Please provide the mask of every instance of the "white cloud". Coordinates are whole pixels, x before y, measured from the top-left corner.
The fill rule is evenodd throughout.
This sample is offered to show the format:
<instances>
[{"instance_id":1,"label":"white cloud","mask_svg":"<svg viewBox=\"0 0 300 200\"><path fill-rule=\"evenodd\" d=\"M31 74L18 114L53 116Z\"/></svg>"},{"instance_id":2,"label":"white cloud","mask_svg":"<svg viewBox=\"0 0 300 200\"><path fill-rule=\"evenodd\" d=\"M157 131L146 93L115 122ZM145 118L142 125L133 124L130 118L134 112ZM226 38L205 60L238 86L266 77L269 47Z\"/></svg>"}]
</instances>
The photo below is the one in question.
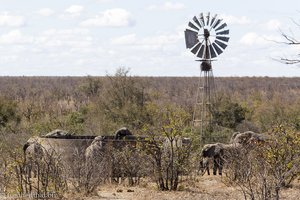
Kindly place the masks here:
<instances>
[{"instance_id":1,"label":"white cloud","mask_svg":"<svg viewBox=\"0 0 300 200\"><path fill-rule=\"evenodd\" d=\"M147 37L141 38L137 38L135 34L130 34L115 38L111 39L111 44L116 45L124 45L143 50L156 50L162 48L168 48L168 46L171 46L175 44L181 39L183 38L182 34L174 33L176 34L165 34Z\"/></svg>"},{"instance_id":2,"label":"white cloud","mask_svg":"<svg viewBox=\"0 0 300 200\"><path fill-rule=\"evenodd\" d=\"M23 16L15 15L10 15L7 13L3 13L5 14L0 14L0 26L8 26L17 27L25 25L25 20Z\"/></svg>"},{"instance_id":3,"label":"white cloud","mask_svg":"<svg viewBox=\"0 0 300 200\"><path fill-rule=\"evenodd\" d=\"M2 55L0 58L0 63L5 64L12 62L14 62L18 61L18 56L16 55Z\"/></svg>"},{"instance_id":4,"label":"white cloud","mask_svg":"<svg viewBox=\"0 0 300 200\"><path fill-rule=\"evenodd\" d=\"M73 17L78 16L81 14L84 9L84 7L80 5L72 5L66 9L65 12Z\"/></svg>"},{"instance_id":5,"label":"white cloud","mask_svg":"<svg viewBox=\"0 0 300 200\"><path fill-rule=\"evenodd\" d=\"M43 8L38 11L37 12L39 15L47 17L48 16L50 16L54 14L55 13L52 9L48 8Z\"/></svg>"},{"instance_id":6,"label":"white cloud","mask_svg":"<svg viewBox=\"0 0 300 200\"><path fill-rule=\"evenodd\" d=\"M114 1L112 0L96 0L96 2L101 3L108 3Z\"/></svg>"},{"instance_id":7,"label":"white cloud","mask_svg":"<svg viewBox=\"0 0 300 200\"><path fill-rule=\"evenodd\" d=\"M165 11L176 10L181 10L185 8L185 5L181 3L165 2L165 3L158 5L150 5L148 8L148 10L161 10Z\"/></svg>"},{"instance_id":8,"label":"white cloud","mask_svg":"<svg viewBox=\"0 0 300 200\"><path fill-rule=\"evenodd\" d=\"M111 41L112 44L119 45L130 45L135 44L137 40L136 35L137 34L130 34L122 36L115 38L114 37Z\"/></svg>"},{"instance_id":9,"label":"white cloud","mask_svg":"<svg viewBox=\"0 0 300 200\"><path fill-rule=\"evenodd\" d=\"M282 25L280 21L276 19L271 19L273 20L270 20L262 26L266 27L269 31L270 30L272 31L279 30Z\"/></svg>"},{"instance_id":10,"label":"white cloud","mask_svg":"<svg viewBox=\"0 0 300 200\"><path fill-rule=\"evenodd\" d=\"M131 14L131 13L124 9L118 8L113 8L115 9L110 9L105 11L94 17L81 22L80 26L99 26L116 27L133 26L135 22Z\"/></svg>"},{"instance_id":11,"label":"white cloud","mask_svg":"<svg viewBox=\"0 0 300 200\"><path fill-rule=\"evenodd\" d=\"M86 29L78 28L74 28L76 29L50 29L45 31L38 37L37 37L35 41L37 45L41 48L46 48L47 51L55 50L56 49L52 47L67 47L71 52L73 49L82 48L86 48L91 46L93 38L90 35L90 31Z\"/></svg>"},{"instance_id":12,"label":"white cloud","mask_svg":"<svg viewBox=\"0 0 300 200\"><path fill-rule=\"evenodd\" d=\"M251 22L251 21L248 17L244 16L240 16L226 15L221 15L222 19L223 18L226 23L230 24L234 24L243 25L250 24Z\"/></svg>"},{"instance_id":13,"label":"white cloud","mask_svg":"<svg viewBox=\"0 0 300 200\"><path fill-rule=\"evenodd\" d=\"M73 28L75 29L49 29L43 32L43 35L47 35L51 36L58 35L68 35L66 36L73 35L86 35L90 33L91 32L87 29L77 28Z\"/></svg>"},{"instance_id":14,"label":"white cloud","mask_svg":"<svg viewBox=\"0 0 300 200\"><path fill-rule=\"evenodd\" d=\"M175 34L173 35L162 35L151 37L147 37L143 39L142 40L142 44L151 45L162 45L175 44L180 39L184 37L181 35Z\"/></svg>"},{"instance_id":15,"label":"white cloud","mask_svg":"<svg viewBox=\"0 0 300 200\"><path fill-rule=\"evenodd\" d=\"M271 43L274 43L274 41L280 41L280 37L276 35L277 36L271 35L261 35L257 33L253 32L249 32L242 37L239 42L242 44L250 46L254 45L258 45L262 46L263 45L267 45Z\"/></svg>"},{"instance_id":16,"label":"white cloud","mask_svg":"<svg viewBox=\"0 0 300 200\"><path fill-rule=\"evenodd\" d=\"M5 44L9 45L18 44L22 44L29 43L33 41L32 37L28 36L24 36L21 32L20 30L13 30L5 34L1 35L0 36L0 44Z\"/></svg>"},{"instance_id":17,"label":"white cloud","mask_svg":"<svg viewBox=\"0 0 300 200\"><path fill-rule=\"evenodd\" d=\"M246 34L240 39L240 43L242 44L252 46L250 45L264 44L265 42L258 34L254 32L251 32Z\"/></svg>"}]
</instances>

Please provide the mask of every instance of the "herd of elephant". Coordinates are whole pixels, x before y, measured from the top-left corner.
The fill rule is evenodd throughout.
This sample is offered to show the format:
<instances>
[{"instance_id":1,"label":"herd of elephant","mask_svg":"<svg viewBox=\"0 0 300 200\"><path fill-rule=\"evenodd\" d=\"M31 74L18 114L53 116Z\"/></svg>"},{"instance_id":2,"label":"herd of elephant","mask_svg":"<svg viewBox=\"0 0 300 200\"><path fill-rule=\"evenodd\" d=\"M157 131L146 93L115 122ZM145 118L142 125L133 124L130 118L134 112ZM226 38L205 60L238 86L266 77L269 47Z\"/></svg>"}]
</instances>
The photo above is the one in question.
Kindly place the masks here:
<instances>
[{"instance_id":1,"label":"herd of elephant","mask_svg":"<svg viewBox=\"0 0 300 200\"><path fill-rule=\"evenodd\" d=\"M216 175L217 173L222 176L222 170L224 163L226 163L227 159L233 151L238 151L243 147L249 147L252 145L265 140L264 135L249 131L241 133L238 132L233 134L229 144L218 143L212 144L208 144L204 145L201 151L200 158L200 163L198 172L201 171L203 175L206 171L210 175L209 169L211 164L213 167L213 174ZM124 138L134 141L138 138L132 134L126 127L120 129L115 132L115 136L100 136L94 137L87 147L85 147L82 153L84 156L86 161L99 159L103 153L108 143L107 140L108 137L113 140L120 140ZM49 149L54 149L46 145L41 142L40 137L34 137L29 139L23 147L25 159L28 158L33 158L36 160L42 159L45 154L49 154ZM42 137L49 138L62 138L67 139L72 137L68 133L60 130L55 130ZM32 166L31 160L27 159L29 166Z\"/></svg>"},{"instance_id":2,"label":"herd of elephant","mask_svg":"<svg viewBox=\"0 0 300 200\"><path fill-rule=\"evenodd\" d=\"M113 147L114 148L119 148L133 144L138 140L145 139L142 137L134 136L127 128L123 127L115 132L114 136L79 136L73 135L67 132L58 129L39 137L32 137L25 143L23 147L25 164L26 173L31 177L32 172L35 177L37 165L45 161L52 159L59 159L60 163L64 165L64 169L68 169L74 166L78 160L83 161L89 165L93 164L93 166L88 166L91 168L95 168L96 165L99 165L98 161L103 163L103 157L108 156L107 148ZM68 170L66 171L68 174Z\"/></svg>"}]
</instances>

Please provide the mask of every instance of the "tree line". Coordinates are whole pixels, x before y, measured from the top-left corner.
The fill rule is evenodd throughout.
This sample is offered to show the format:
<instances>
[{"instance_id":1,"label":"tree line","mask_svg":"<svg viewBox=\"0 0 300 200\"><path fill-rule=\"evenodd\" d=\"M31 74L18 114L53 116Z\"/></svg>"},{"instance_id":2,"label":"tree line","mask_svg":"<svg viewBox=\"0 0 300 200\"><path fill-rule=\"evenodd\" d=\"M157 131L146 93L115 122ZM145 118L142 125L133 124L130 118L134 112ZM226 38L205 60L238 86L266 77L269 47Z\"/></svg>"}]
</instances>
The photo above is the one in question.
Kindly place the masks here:
<instances>
[{"instance_id":1,"label":"tree line","mask_svg":"<svg viewBox=\"0 0 300 200\"><path fill-rule=\"evenodd\" d=\"M45 134L55 129L62 129L77 135L111 135L120 127L126 126L136 135L144 135L150 138L155 142L158 137L167 138L171 147L170 151L164 152L164 146L156 144L156 155L151 152L146 153L153 156L149 160L153 167L154 179L160 189L165 190L174 190L178 188L180 174L186 176L196 168L198 156L200 151L199 135L191 133L191 123L198 81L198 77L138 77L130 75L130 70L120 67L115 74L102 77L0 77L0 131L1 135L0 146L1 165L0 176L0 191L12 190L17 180L7 174L18 172L15 164L22 162L22 146L29 137ZM289 133L295 133L300 130L300 78L236 77L221 78L217 77L215 81L217 86L216 92L217 96L212 114L214 123L204 131L207 139L206 143L217 142L228 142L233 132L240 132L249 131L274 134L278 131L275 127L282 127L279 130L287 130L283 127L289 127ZM189 137L193 142L188 149L178 148L178 137ZM229 183L240 183L245 185L244 190L246 195L256 196L246 190L249 186L248 182L241 182L245 179L229 178ZM128 155L117 155L128 163ZM288 170L297 163L286 162ZM265 152L266 159L273 152ZM281 146L287 148L280 142L274 149ZM278 162L270 159L270 163L276 164ZM245 172L236 171L232 174ZM251 181L258 177L252 176ZM288 183L289 179L281 182ZM282 137L280 141L288 138ZM248 159L252 159L249 153ZM296 151L292 154L300 153Z\"/></svg>"}]
</instances>

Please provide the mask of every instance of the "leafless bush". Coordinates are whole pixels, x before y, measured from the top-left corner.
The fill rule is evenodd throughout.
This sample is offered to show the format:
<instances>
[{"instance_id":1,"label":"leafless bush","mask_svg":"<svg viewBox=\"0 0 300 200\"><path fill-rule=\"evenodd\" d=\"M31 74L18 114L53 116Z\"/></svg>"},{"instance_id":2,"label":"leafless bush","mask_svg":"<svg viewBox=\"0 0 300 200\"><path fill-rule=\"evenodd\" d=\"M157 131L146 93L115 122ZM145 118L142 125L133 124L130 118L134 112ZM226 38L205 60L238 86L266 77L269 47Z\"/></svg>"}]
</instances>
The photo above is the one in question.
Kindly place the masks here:
<instances>
[{"instance_id":1,"label":"leafless bush","mask_svg":"<svg viewBox=\"0 0 300 200\"><path fill-rule=\"evenodd\" d=\"M0 163L1 163L0 168L0 192L6 194L8 194L7 193L9 189L9 185L11 181L11 175L10 177L11 171L9 169L10 167L9 162L6 158L2 157Z\"/></svg>"},{"instance_id":2,"label":"leafless bush","mask_svg":"<svg viewBox=\"0 0 300 200\"><path fill-rule=\"evenodd\" d=\"M1 154L0 163L0 192L2 192L6 195L12 195L10 194L18 195L22 197L35 194L34 198L39 198L42 196L46 198L48 194L55 194L55 197L60 198L67 188L66 178L64 175L65 173L62 163L60 159L54 151L49 151L43 150L41 156L24 154L21 148L13 146L11 149L6 149L4 154Z\"/></svg>"},{"instance_id":3,"label":"leafless bush","mask_svg":"<svg viewBox=\"0 0 300 200\"><path fill-rule=\"evenodd\" d=\"M72 162L72 164L69 169L70 173L70 181L73 186L77 192L83 192L87 194L91 193L102 183L109 177L110 171L109 163L108 161L109 157L104 154L103 152L99 151L93 152L92 156L86 157L82 152L74 151Z\"/></svg>"},{"instance_id":4,"label":"leafless bush","mask_svg":"<svg viewBox=\"0 0 300 200\"><path fill-rule=\"evenodd\" d=\"M226 180L228 184L236 186L240 188L244 195L245 199L249 198L252 199L280 199L280 189L290 184L300 173L300 153L299 140L300 136L298 132L292 128L279 125L270 130L269 134L270 138L266 141L261 143L251 144L251 146L244 146L230 155L227 163L229 166L226 172Z\"/></svg>"},{"instance_id":5,"label":"leafless bush","mask_svg":"<svg viewBox=\"0 0 300 200\"><path fill-rule=\"evenodd\" d=\"M121 179L121 182L127 179L128 181L128 185L132 186L135 185L139 184L140 178L146 176L144 175L149 175L149 165L150 165L148 156L139 144L135 140L134 145L133 147L132 144L127 144L121 148L114 148L112 152L112 175L111 173L112 178L115 182L119 182L119 179Z\"/></svg>"},{"instance_id":6,"label":"leafless bush","mask_svg":"<svg viewBox=\"0 0 300 200\"><path fill-rule=\"evenodd\" d=\"M192 143L182 144L182 138L178 137L175 137L170 140L168 137L164 143L163 140L155 139L151 140L147 145L147 152L150 156L150 160L152 164L152 176L157 185L160 190L176 190L178 186L180 176L187 175L190 173L189 163L190 159L190 148Z\"/></svg>"},{"instance_id":7,"label":"leafless bush","mask_svg":"<svg viewBox=\"0 0 300 200\"><path fill-rule=\"evenodd\" d=\"M25 161L22 166L22 163L18 163L15 167L16 171L16 174L20 176L17 180L20 180L19 185L25 189L21 189L27 193L46 194L50 192L55 192L58 196L63 194L67 188L67 178L65 174L65 169L61 159L61 156L54 151L50 149L46 149L42 147L40 155L34 154L26 154Z\"/></svg>"}]
</instances>

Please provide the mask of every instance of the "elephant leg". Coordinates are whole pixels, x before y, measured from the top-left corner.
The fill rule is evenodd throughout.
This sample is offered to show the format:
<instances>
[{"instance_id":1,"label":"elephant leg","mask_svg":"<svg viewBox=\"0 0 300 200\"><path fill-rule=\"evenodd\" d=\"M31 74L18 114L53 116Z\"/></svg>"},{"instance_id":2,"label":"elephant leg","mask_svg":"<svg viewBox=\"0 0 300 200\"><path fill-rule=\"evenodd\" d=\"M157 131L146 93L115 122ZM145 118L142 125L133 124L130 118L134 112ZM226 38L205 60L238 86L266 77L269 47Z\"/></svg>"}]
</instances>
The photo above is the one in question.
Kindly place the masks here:
<instances>
[{"instance_id":1,"label":"elephant leg","mask_svg":"<svg viewBox=\"0 0 300 200\"><path fill-rule=\"evenodd\" d=\"M206 168L207 174L210 175L209 165L207 165Z\"/></svg>"},{"instance_id":2,"label":"elephant leg","mask_svg":"<svg viewBox=\"0 0 300 200\"><path fill-rule=\"evenodd\" d=\"M203 162L204 161L200 160L199 165L197 172L197 175L199 175L200 170L201 172L201 176L203 173Z\"/></svg>"},{"instance_id":3,"label":"elephant leg","mask_svg":"<svg viewBox=\"0 0 300 200\"><path fill-rule=\"evenodd\" d=\"M197 173L199 175L200 170L201 171L201 175L203 175L207 172L208 175L210 175L209 166L209 161L206 159L205 161L204 159L200 161L199 166Z\"/></svg>"},{"instance_id":4,"label":"elephant leg","mask_svg":"<svg viewBox=\"0 0 300 200\"><path fill-rule=\"evenodd\" d=\"M217 158L214 158L213 163L214 161L213 166L213 175L216 175L217 174L218 166L218 162Z\"/></svg>"},{"instance_id":5,"label":"elephant leg","mask_svg":"<svg viewBox=\"0 0 300 200\"><path fill-rule=\"evenodd\" d=\"M207 174L210 175L209 165L210 163L209 164L210 160L211 159L207 158L204 163L203 169L205 174L205 171L207 171Z\"/></svg>"},{"instance_id":6,"label":"elephant leg","mask_svg":"<svg viewBox=\"0 0 300 200\"><path fill-rule=\"evenodd\" d=\"M222 176L223 162L221 158L215 158L215 166L214 167L216 168L214 172L215 174L213 175L216 175L218 170L220 176Z\"/></svg>"},{"instance_id":7,"label":"elephant leg","mask_svg":"<svg viewBox=\"0 0 300 200\"><path fill-rule=\"evenodd\" d=\"M221 160L219 163L219 175L222 176L222 174L223 164Z\"/></svg>"}]
</instances>

